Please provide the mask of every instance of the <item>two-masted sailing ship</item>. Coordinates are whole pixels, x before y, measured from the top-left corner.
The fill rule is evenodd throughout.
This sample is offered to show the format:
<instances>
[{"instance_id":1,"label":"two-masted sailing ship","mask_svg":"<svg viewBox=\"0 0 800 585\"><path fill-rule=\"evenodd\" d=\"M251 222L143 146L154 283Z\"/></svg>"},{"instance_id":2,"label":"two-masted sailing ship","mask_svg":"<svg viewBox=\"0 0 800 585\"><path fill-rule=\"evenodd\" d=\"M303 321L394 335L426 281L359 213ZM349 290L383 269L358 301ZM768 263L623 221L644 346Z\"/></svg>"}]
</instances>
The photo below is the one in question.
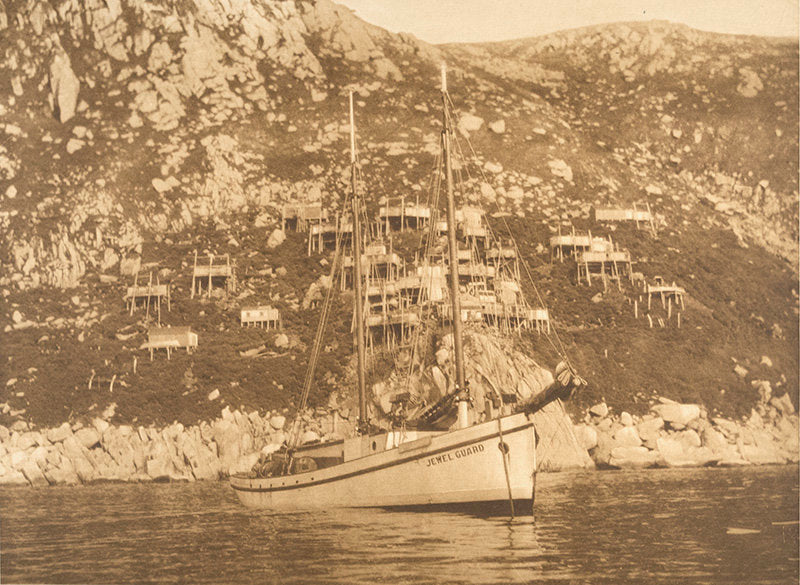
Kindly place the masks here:
<instances>
[{"instance_id":1,"label":"two-masted sailing ship","mask_svg":"<svg viewBox=\"0 0 800 585\"><path fill-rule=\"evenodd\" d=\"M536 437L532 413L546 404L567 394L584 382L560 363L557 379L551 386L514 412L499 413L496 417L471 425L470 398L465 374L459 282L459 266L451 153L453 130L444 67L442 78L443 126L441 140L444 179L447 187L447 236L449 260L449 315L452 326L455 370L453 391L421 412L417 419L395 430L377 431L369 424L366 391L365 322L363 313L362 236L360 222L363 210L359 191L352 94L350 98L353 278L355 335L358 354L358 378L359 414L356 437L297 447L291 438L287 448L274 454L269 463L250 473L234 475L230 481L240 500L247 506L272 509L276 511L336 507L428 508L438 506L475 507L479 510L489 510L499 505L512 514L532 513L536 467ZM307 373L304 393L306 397L313 376ZM312 354L319 352L319 333ZM322 310L324 320L327 303Z\"/></svg>"}]
</instances>

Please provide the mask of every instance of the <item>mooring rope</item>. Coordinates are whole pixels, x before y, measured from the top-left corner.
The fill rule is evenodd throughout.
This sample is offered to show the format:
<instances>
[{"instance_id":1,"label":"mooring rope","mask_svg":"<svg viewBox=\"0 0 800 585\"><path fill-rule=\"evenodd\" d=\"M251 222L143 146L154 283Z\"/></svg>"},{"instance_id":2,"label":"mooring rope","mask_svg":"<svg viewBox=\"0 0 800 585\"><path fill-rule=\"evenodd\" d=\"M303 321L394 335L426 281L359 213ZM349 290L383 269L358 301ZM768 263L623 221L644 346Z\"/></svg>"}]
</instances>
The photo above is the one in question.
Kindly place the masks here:
<instances>
[{"instance_id":1,"label":"mooring rope","mask_svg":"<svg viewBox=\"0 0 800 585\"><path fill-rule=\"evenodd\" d=\"M500 442L498 446L501 452L508 495L510 510L510 516L513 520L515 515L514 510L514 505L511 485L507 459L510 449L508 445L503 441L501 417L497 417L498 427L498 431Z\"/></svg>"}]
</instances>

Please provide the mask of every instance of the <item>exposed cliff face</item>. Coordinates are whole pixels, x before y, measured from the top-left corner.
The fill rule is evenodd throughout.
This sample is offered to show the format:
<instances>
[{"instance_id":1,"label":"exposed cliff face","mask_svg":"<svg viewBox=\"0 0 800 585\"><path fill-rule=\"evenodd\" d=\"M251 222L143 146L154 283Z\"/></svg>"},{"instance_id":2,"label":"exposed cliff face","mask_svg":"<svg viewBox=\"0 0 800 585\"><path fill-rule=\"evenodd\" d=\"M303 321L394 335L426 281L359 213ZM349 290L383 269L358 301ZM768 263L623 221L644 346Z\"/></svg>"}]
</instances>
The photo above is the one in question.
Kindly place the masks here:
<instances>
[{"instance_id":1,"label":"exposed cliff face","mask_svg":"<svg viewBox=\"0 0 800 585\"><path fill-rule=\"evenodd\" d=\"M460 113L459 137L470 136L483 171L473 178L466 199L510 215L509 223L569 351L594 386L589 400L642 404L655 392L745 414L754 395L750 378L734 374L731 358L794 392L797 378L797 43L709 34L665 23L601 26L508 43L436 47L368 25L334 3L261 0L105 0L10 0L0 5L0 280L6 358L5 414L26 410L32 418L47 417L47 396L56 396L78 414L112 399L74 393L95 371L118 377L119 417L153 417L139 406L142 389L154 395L193 368L205 370L197 383L204 396L218 387L232 406L290 405L299 387L297 370L312 336L315 313L299 302L326 268L319 257L306 258L303 237L291 233L285 243L266 246L285 202L320 201L335 212L348 182L345 89L355 89L359 143L371 207L384 195L415 195L427 181L438 138L438 64L445 58L452 68L450 92ZM640 271L685 285L691 300L682 331L649 330L633 319L623 296L575 287L571 264L549 266L546 245L559 224L610 236L633 251ZM131 349L141 342L142 328L122 311L120 297L137 267L172 281L176 308L163 319L174 324L195 323L206 346L195 356L131 373ZM246 275L237 298L211 306L186 302L187 268L193 248L233 255ZM285 354L255 364L239 354L265 340L238 330L237 306L270 301L286 313L292 341ZM626 205L647 200L655 211L658 239L632 229L602 227L589 220L592 205ZM168 415L189 424L219 407L188 395L175 398ZM552 367L557 359L545 341L534 340L537 361ZM343 363L348 343L346 332L328 356ZM510 368L500 367L501 383L515 385ZM340 383L340 372L332 366L321 374ZM770 356L775 368L760 365L761 355ZM475 388L485 383L476 370Z\"/></svg>"},{"instance_id":2,"label":"exposed cliff face","mask_svg":"<svg viewBox=\"0 0 800 585\"><path fill-rule=\"evenodd\" d=\"M7 139L0 152L4 196L20 215L4 214L6 261L35 263L14 280L21 287L49 283L70 288L108 247L121 257L131 251L130 242L113 237L119 232L149 235L182 230L195 219L241 211L246 204L264 205L263 191L270 192L262 148L243 147L222 126L278 125L296 132L288 117L296 111L296 101L325 102L331 89L337 91L319 60L339 60L359 71L359 77L399 81L403 75L384 50L390 46L397 55L434 51L411 38L398 39L355 18L350 11L326 1L308 2L111 2L98 1L10 2L5 10L7 25L0 68L11 82L7 101L0 103ZM57 251L64 233L43 224L40 206L70 208L70 255ZM109 236L91 247L74 235L94 223ZM43 241L26 249L23 257L13 251L14 242L26 239L37 226ZM95 207L97 197L113 200L110 210ZM327 130L326 143L338 138L338 127ZM65 265L70 277L62 277L53 265ZM21 199L38 209L16 209Z\"/></svg>"}]
</instances>

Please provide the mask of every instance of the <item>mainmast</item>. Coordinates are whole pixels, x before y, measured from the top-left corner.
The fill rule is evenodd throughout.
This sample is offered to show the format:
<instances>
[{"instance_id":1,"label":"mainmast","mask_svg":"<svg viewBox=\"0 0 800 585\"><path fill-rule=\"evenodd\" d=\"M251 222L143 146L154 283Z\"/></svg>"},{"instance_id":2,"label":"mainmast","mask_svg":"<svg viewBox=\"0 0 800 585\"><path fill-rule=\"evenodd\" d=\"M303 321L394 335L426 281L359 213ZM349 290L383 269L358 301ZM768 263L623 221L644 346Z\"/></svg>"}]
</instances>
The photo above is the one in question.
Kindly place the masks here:
<instances>
[{"instance_id":1,"label":"mainmast","mask_svg":"<svg viewBox=\"0 0 800 585\"><path fill-rule=\"evenodd\" d=\"M362 274L361 255L361 229L360 225L361 201L357 186L357 162L355 146L355 131L353 105L353 92L349 92L350 129L351 175L353 230L352 242L353 254L354 288L354 313L356 333L357 355L359 413L358 422L358 433L366 434L368 427L368 419L366 397L366 373L365 340L363 310Z\"/></svg>"},{"instance_id":2,"label":"mainmast","mask_svg":"<svg viewBox=\"0 0 800 585\"><path fill-rule=\"evenodd\" d=\"M447 217L448 239L450 270L450 291L452 315L451 320L453 328L456 379L455 390L459 404L459 427L468 426L468 418L467 407L469 398L465 378L460 298L459 291L458 250L456 234L456 219L451 158L451 123L448 112L448 101L446 71L446 65L442 63L442 71L441 88L443 108L443 121L442 140L444 155L447 192Z\"/></svg>"}]
</instances>

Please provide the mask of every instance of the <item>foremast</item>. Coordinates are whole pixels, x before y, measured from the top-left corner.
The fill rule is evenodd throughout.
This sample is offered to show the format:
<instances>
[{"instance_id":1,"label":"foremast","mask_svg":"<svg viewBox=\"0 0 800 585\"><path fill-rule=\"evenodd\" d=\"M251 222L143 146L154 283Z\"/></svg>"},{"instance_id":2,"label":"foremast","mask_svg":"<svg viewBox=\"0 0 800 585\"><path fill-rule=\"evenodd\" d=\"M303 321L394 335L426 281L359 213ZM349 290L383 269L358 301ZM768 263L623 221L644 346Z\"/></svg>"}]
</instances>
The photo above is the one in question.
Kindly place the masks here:
<instances>
[{"instance_id":1,"label":"foremast","mask_svg":"<svg viewBox=\"0 0 800 585\"><path fill-rule=\"evenodd\" d=\"M359 434L367 434L369 428L366 397L366 372L365 337L364 329L361 251L361 195L358 190L357 179L357 159L355 145L355 129L353 103L353 92L350 90L349 97L351 168L351 174L353 237L352 246L353 250L354 306L354 314L356 334L357 358L358 395L359 411L357 429Z\"/></svg>"},{"instance_id":2,"label":"foremast","mask_svg":"<svg viewBox=\"0 0 800 585\"><path fill-rule=\"evenodd\" d=\"M441 76L441 88L443 111L443 119L442 140L447 192L447 224L448 238L451 311L451 321L453 329L453 339L455 359L455 392L458 405L458 427L463 428L469 425L468 417L469 393L465 377L462 322L459 289L458 251L456 232L456 219L451 158L451 142L452 126L449 113L446 72L446 65L442 63Z\"/></svg>"}]
</instances>

